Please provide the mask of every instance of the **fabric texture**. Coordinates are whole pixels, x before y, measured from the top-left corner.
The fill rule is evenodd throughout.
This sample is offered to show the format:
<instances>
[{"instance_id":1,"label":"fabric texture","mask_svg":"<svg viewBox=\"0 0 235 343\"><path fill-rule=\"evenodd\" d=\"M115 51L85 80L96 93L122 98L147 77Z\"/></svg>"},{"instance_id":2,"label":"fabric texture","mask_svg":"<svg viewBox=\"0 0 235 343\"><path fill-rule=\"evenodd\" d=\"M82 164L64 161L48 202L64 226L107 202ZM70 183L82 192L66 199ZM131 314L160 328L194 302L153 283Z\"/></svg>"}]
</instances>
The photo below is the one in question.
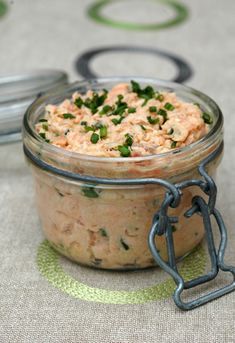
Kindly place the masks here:
<instances>
[{"instance_id":1,"label":"fabric texture","mask_svg":"<svg viewBox=\"0 0 235 343\"><path fill-rule=\"evenodd\" d=\"M83 300L69 295L53 285L40 271L36 260L39 248L45 238L42 233L34 201L34 189L32 177L23 156L21 143L0 146L0 257L0 343L113 343L194 342L235 343L235 292L190 312L181 312L175 305L171 297L134 304L117 304ZM181 56L188 62L194 71L194 75L187 84L202 91L215 99L223 111L225 119L225 151L223 161L217 174L218 194L217 206L221 211L228 227L229 239L225 262L235 265L235 248L234 217L235 201L234 194L235 186L234 175L235 163L234 130L235 49L234 45L235 25L234 17L235 9L234 0L224 2L189 0L184 2L189 11L189 18L179 25L157 31L127 31L106 26L91 20L86 14L87 8L94 0L46 1L15 0L8 3L8 11L0 20L0 73L5 74L25 70L49 68L64 69L70 76L71 81L80 78L75 71L74 62L79 55L92 48L107 45L136 45L159 48ZM168 275L157 270L150 270L122 273L100 271L82 267L61 258L59 263L68 276L90 287L115 291L134 291L151 287L159 282L167 281ZM137 54L110 53L99 56L92 61L92 67L100 76L115 75L138 75L172 79L177 72L174 65L164 58ZM120 1L103 9L103 14L118 20L155 23L158 18L165 20L173 15L169 8L151 1L128 0ZM221 287L231 280L221 272L212 287ZM189 292L189 297L194 297L207 290L208 286Z\"/></svg>"}]
</instances>

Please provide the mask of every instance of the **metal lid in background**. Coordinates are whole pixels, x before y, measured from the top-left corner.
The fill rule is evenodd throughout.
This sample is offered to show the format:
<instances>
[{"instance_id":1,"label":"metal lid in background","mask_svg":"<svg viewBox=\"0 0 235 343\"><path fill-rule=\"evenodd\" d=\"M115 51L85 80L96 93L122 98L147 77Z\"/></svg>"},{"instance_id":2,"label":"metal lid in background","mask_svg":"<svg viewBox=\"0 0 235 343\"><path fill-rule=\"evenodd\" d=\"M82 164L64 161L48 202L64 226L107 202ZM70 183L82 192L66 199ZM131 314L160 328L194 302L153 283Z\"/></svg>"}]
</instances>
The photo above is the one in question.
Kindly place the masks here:
<instances>
[{"instance_id":1,"label":"metal lid in background","mask_svg":"<svg viewBox=\"0 0 235 343\"><path fill-rule=\"evenodd\" d=\"M21 129L23 116L27 108L41 92L49 91L64 85L68 82L68 77L65 72L57 70L42 70L19 74L13 74L0 77L0 144L18 141L21 139Z\"/></svg>"}]
</instances>

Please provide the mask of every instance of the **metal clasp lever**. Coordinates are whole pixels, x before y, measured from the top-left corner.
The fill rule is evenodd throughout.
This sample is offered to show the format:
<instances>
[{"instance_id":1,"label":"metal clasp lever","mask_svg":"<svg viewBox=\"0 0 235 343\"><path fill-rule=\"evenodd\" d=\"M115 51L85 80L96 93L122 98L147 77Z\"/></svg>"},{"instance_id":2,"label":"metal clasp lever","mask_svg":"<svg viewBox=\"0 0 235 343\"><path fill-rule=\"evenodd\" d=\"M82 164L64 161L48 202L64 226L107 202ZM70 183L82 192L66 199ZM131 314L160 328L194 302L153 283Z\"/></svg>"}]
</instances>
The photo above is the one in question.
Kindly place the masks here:
<instances>
[{"instance_id":1,"label":"metal clasp lever","mask_svg":"<svg viewBox=\"0 0 235 343\"><path fill-rule=\"evenodd\" d=\"M211 262L211 269L207 274L186 282L184 280L178 271L176 263L173 238L171 223L176 222L177 218L168 216L167 211L169 206L174 207L172 203L174 196L168 191L160 209L153 219L153 223L149 235L149 248L155 260L160 267L172 276L177 286L174 292L173 297L176 305L183 310L189 310L198 307L235 290L235 267L224 264L224 256L227 243L227 231L220 212L214 207L216 198L216 186L214 182L205 170L205 166L216 157L223 147L221 145L216 151L200 164L199 171L204 178L206 182L199 180L190 180L174 186L180 191L192 185L197 185L209 196L208 205L201 196L195 196L192 200L192 206L185 214L186 218L198 214L202 215L205 231L207 244ZM182 301L181 296L183 291L205 283L216 278L219 270L229 272L233 275L233 279L232 283L220 289L213 291L194 300L186 302ZM168 263L161 258L157 248L155 239L157 235L162 235L165 234L167 244L168 258ZM215 218L217 225L219 229L221 238L219 247L217 252L215 247L211 222L211 215Z\"/></svg>"}]
</instances>

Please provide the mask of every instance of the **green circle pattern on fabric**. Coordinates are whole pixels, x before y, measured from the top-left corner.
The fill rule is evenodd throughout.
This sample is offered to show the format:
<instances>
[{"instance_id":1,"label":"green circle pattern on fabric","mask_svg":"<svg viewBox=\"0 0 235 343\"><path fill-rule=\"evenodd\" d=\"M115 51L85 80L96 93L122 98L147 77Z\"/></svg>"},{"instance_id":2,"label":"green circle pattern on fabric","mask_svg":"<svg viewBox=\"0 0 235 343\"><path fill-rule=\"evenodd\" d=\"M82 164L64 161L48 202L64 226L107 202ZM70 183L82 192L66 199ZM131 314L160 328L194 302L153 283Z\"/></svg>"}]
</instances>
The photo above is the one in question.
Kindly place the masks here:
<instances>
[{"instance_id":1,"label":"green circle pattern on fabric","mask_svg":"<svg viewBox=\"0 0 235 343\"><path fill-rule=\"evenodd\" d=\"M113 20L103 16L100 12L106 6L111 4L114 0L100 0L95 3L88 8L88 15L94 20L100 23L114 27L123 29L136 30L158 30L168 28L179 24L185 20L188 16L188 11L186 7L182 4L176 1L172 0L154 0L157 2L172 8L175 13L175 17L164 22L149 24L140 24L136 23L124 22Z\"/></svg>"},{"instance_id":2,"label":"green circle pattern on fabric","mask_svg":"<svg viewBox=\"0 0 235 343\"><path fill-rule=\"evenodd\" d=\"M5 14L7 11L7 7L6 3L0 0L0 17L4 15L5 15Z\"/></svg>"},{"instance_id":3,"label":"green circle pattern on fabric","mask_svg":"<svg viewBox=\"0 0 235 343\"><path fill-rule=\"evenodd\" d=\"M175 282L170 278L165 281L150 287L145 288L132 291L116 290L108 290L96 287L92 287L80 282L69 275L64 271L59 262L60 255L52 248L47 240L44 240L39 247L37 257L37 263L40 273L55 287L67 294L75 298L87 301L111 304L139 304L151 301L162 300L171 296L175 288ZM203 274L206 266L206 256L205 251L200 245L188 256L183 260L180 272L186 281L199 276Z\"/></svg>"}]
</instances>

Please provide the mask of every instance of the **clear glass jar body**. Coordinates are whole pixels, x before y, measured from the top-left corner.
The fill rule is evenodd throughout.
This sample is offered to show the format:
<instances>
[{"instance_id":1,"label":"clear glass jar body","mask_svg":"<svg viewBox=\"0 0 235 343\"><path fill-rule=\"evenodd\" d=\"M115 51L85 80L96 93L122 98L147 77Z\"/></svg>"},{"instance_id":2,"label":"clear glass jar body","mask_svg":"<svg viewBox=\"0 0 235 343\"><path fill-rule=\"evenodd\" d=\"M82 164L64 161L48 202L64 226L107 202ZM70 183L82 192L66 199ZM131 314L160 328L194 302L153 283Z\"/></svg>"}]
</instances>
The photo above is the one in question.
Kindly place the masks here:
<instances>
[{"instance_id":1,"label":"clear glass jar body","mask_svg":"<svg viewBox=\"0 0 235 343\"><path fill-rule=\"evenodd\" d=\"M69 258L79 263L99 268L112 269L130 269L151 267L155 264L148 247L148 235L154 214L158 211L164 197L166 190L162 187L154 185L113 185L93 184L74 180L68 177L63 177L50 170L50 172L30 161L35 182L37 204L40 218L45 235L54 248ZM203 94L183 86L157 80L147 79L136 79L143 85L150 84L156 89L167 91L173 91L181 98L186 101L199 103L202 108L214 116L214 124L207 136L199 141L181 149L158 155L130 158L103 158L73 153L51 145L43 141L34 130L34 126L38 119L43 113L46 103L56 104L69 97L76 91L84 93L89 89L100 90L104 88L108 89L119 82L127 82L129 78L114 78L112 79L101 79L76 83L65 88L57 94L49 94L39 99L31 105L25 115L23 136L26 149L37 159L48 164L52 167L72 173L102 178L141 178L152 177L164 179L174 183L189 179L195 179L200 178L197 168L199 163L219 146L223 138L223 118L218 106L209 98ZM179 206L175 209L171 209L171 215L179 217L179 221L174 228L175 255L179 258L190 252L202 239L204 235L204 230L201 217L196 215L189 219L184 218L185 211L190 208L192 197L197 194L202 194L196 186L185 190ZM158 238L158 246L162 257L167 260L167 253L165 240L163 236ZM208 173L214 177L220 156L208 166Z\"/></svg>"}]
</instances>

